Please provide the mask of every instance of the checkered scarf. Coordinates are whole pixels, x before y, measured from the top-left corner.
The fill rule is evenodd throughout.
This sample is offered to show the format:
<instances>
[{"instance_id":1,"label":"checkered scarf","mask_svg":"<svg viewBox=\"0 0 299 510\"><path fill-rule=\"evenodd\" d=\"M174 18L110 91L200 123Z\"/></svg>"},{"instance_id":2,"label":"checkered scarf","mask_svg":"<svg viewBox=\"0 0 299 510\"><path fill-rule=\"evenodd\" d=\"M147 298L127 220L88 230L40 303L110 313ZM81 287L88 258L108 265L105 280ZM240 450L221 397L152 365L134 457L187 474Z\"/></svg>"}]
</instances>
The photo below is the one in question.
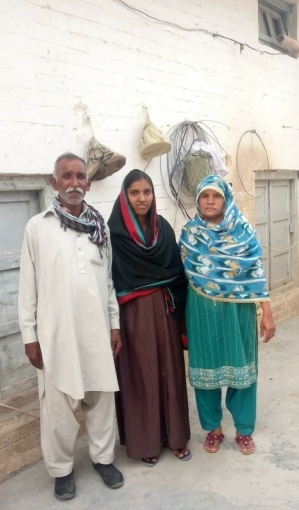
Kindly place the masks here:
<instances>
[{"instance_id":1,"label":"checkered scarf","mask_svg":"<svg viewBox=\"0 0 299 510\"><path fill-rule=\"evenodd\" d=\"M93 207L84 202L87 207L86 215L87 217L87 221L73 216L67 208L62 206L60 200L59 196L53 199L53 206L56 211L61 223L61 227L65 230L69 228L78 232L87 233L90 240L98 246L101 257L103 257L102 252L104 250L108 258L108 239L107 232L104 220L100 213Z\"/></svg>"}]
</instances>

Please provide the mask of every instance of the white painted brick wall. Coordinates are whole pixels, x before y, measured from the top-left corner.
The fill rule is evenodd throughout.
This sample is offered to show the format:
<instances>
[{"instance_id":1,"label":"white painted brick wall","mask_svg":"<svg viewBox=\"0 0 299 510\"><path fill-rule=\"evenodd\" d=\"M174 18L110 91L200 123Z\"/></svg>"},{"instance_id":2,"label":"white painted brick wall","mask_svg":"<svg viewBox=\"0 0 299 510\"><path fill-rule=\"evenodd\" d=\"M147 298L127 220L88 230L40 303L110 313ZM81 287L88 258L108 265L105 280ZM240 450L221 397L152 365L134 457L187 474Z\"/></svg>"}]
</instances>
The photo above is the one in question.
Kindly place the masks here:
<instances>
[{"instance_id":1,"label":"white painted brick wall","mask_svg":"<svg viewBox=\"0 0 299 510\"><path fill-rule=\"evenodd\" d=\"M114 0L0 0L0 172L47 173L52 170L53 162L60 153L70 150L84 157L91 132L84 114L84 107L88 108L95 134L101 142L126 155L127 166L112 177L94 185L88 199L97 205L104 215L108 216L124 175L132 168L144 168L147 162L139 157L139 141L144 121L143 105L147 106L153 121L165 131L180 121L210 119L227 124L231 129L215 122L209 124L233 160L229 176L243 209L249 217L254 218L254 204L249 195L242 191L235 169L236 148L241 134L248 129L256 129L266 144L271 168L298 169L299 96L298 92L299 74L298 61L285 55L271 56L245 49L240 53L239 45L199 32L188 32L150 20L126 9ZM196 27L220 33L264 50L272 50L258 43L257 0L203 0L199 2L192 0L151 0L126 0L132 5L156 17L191 28ZM251 193L254 181L253 168L266 168L266 160L257 140L249 136L245 139L240 152L240 171ZM167 196L161 181L159 160L153 160L147 170L155 183L159 211L172 223L174 216L174 206ZM185 220L179 213L176 230L180 229Z\"/></svg>"}]
</instances>

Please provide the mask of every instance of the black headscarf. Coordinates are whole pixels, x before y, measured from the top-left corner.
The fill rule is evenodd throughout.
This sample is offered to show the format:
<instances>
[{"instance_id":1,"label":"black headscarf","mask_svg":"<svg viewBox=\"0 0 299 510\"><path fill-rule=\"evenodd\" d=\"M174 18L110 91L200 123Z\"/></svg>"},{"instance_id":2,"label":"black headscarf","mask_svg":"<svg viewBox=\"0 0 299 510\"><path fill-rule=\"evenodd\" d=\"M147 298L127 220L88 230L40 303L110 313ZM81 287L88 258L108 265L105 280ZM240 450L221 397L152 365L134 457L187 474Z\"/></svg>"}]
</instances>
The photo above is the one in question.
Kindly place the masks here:
<instances>
[{"instance_id":1,"label":"black headscarf","mask_svg":"<svg viewBox=\"0 0 299 510\"><path fill-rule=\"evenodd\" d=\"M174 232L170 225L162 216L158 216L156 212L156 205L153 185L149 175L139 170L132 170L123 181L121 192L114 205L108 224L110 230L113 253L113 262L112 269L115 288L119 296L141 290L159 287L168 288L174 301L176 315L180 316L184 312L187 290L187 282ZM152 187L154 198L148 216L148 229L144 232L130 204L127 192L128 187L134 182L144 178Z\"/></svg>"}]
</instances>

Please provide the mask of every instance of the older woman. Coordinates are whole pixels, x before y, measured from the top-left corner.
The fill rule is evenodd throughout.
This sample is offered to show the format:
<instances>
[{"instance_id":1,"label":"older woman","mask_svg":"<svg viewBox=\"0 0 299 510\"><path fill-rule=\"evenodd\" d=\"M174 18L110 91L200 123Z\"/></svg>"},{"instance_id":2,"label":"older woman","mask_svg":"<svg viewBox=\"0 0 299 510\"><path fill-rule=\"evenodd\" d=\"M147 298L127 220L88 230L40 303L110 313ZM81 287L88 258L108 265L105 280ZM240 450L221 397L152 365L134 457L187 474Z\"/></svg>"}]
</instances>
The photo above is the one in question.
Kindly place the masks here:
<instances>
[{"instance_id":1,"label":"older woman","mask_svg":"<svg viewBox=\"0 0 299 510\"><path fill-rule=\"evenodd\" d=\"M185 371L182 346L180 338L179 321L180 315L184 313L187 292L187 282L173 230L167 221L156 213L154 189L150 176L139 170L132 170L124 180L120 194L115 203L108 224L110 229L113 252L113 278L120 306L122 345L122 351L118 361L118 371L120 392L117 396L117 414L121 444L126 444L128 457L141 458L146 466L152 467L156 464L163 445L169 447L177 458L184 461L190 459L191 453L187 446L190 435Z\"/></svg>"},{"instance_id":2,"label":"older woman","mask_svg":"<svg viewBox=\"0 0 299 510\"><path fill-rule=\"evenodd\" d=\"M201 181L196 193L197 213L194 219L188 222L182 231L180 242L181 254L186 274L189 281L186 320L189 348L189 377L191 385L195 388L197 407L202 428L208 432L204 445L205 450L211 453L217 452L224 437L222 429L221 387L228 387L226 394L226 406L232 415L236 430L236 440L242 453L251 454L256 450L252 436L255 426L256 412L257 364L257 331L256 304L260 302L263 314L260 327L264 342L268 342L276 333L269 300L269 294L261 258L262 249L256 232L235 204L231 187L224 179L216 175L210 175Z\"/></svg>"}]
</instances>

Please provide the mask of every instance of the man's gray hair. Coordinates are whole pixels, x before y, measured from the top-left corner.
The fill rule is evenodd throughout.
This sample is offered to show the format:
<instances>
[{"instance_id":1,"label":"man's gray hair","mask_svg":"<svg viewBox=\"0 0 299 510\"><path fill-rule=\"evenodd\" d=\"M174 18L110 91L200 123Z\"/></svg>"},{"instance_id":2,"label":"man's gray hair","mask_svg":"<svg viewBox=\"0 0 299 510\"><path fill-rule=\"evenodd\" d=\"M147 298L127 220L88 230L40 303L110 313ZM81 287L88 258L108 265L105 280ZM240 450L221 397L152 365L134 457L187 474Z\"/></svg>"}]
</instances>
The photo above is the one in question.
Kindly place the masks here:
<instances>
[{"instance_id":1,"label":"man's gray hair","mask_svg":"<svg viewBox=\"0 0 299 510\"><path fill-rule=\"evenodd\" d=\"M65 159L68 160L73 160L75 159L81 161L84 165L87 170L87 166L85 160L75 154L70 152L66 152L66 153L61 154L56 160L54 164L53 177L56 178L57 176L59 163L63 160Z\"/></svg>"}]
</instances>

